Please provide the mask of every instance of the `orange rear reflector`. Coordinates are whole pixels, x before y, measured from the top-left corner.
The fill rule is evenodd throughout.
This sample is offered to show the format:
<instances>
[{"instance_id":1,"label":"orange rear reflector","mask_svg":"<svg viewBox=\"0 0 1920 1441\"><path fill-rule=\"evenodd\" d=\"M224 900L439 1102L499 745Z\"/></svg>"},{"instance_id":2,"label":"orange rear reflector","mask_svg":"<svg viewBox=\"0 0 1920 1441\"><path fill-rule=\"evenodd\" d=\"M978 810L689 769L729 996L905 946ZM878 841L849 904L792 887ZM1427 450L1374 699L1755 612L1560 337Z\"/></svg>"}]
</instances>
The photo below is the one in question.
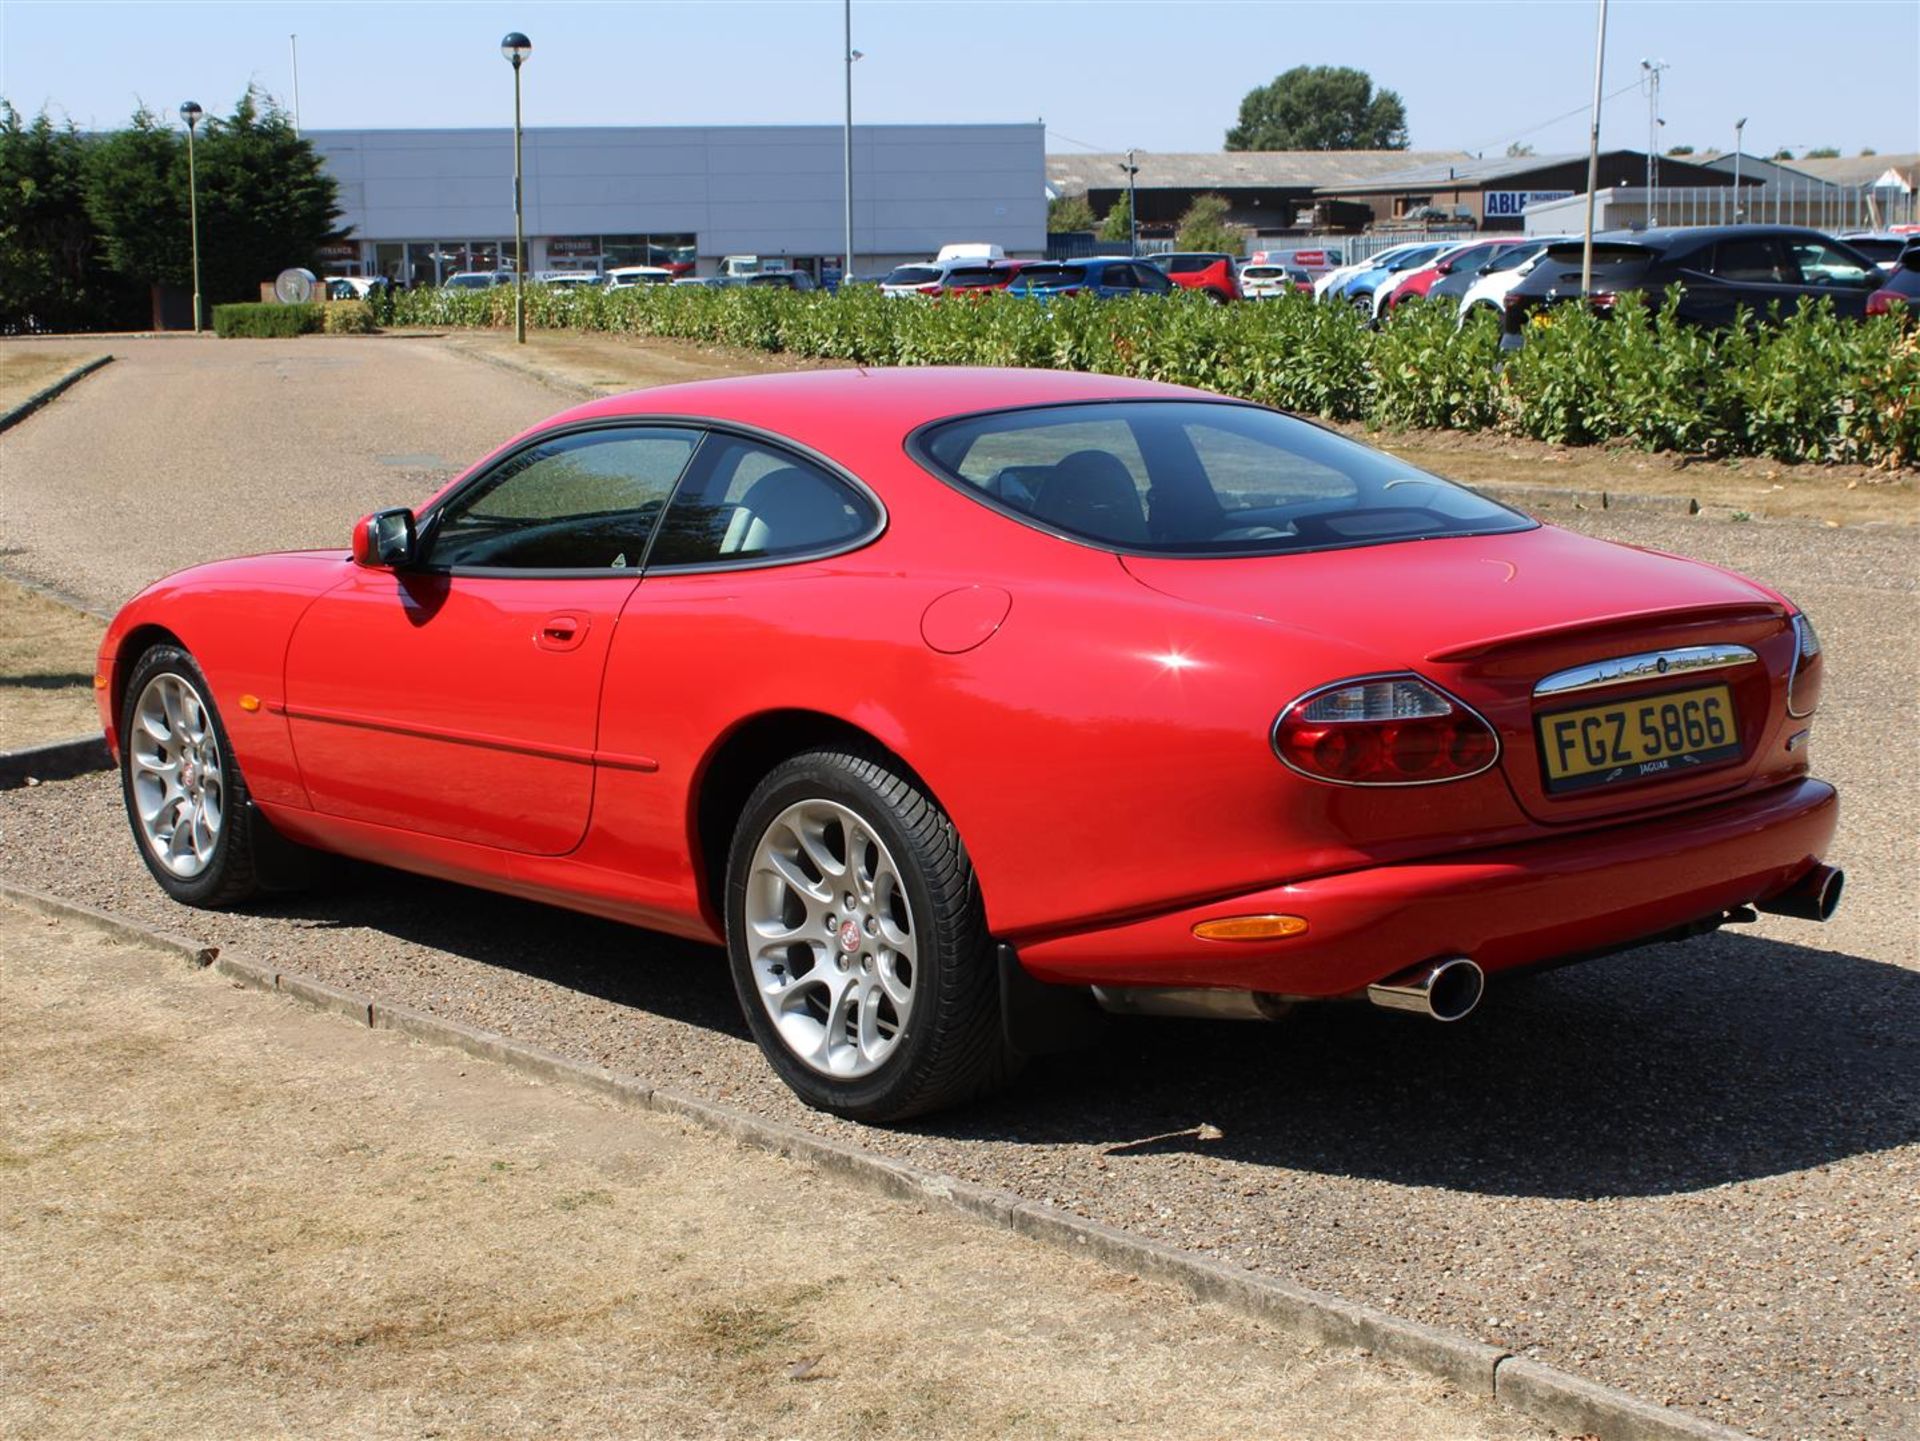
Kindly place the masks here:
<instances>
[{"instance_id":1,"label":"orange rear reflector","mask_svg":"<svg viewBox=\"0 0 1920 1441\"><path fill-rule=\"evenodd\" d=\"M97 690L103 690L107 688L108 682L106 676L99 674L95 674L92 681L93 687Z\"/></svg>"},{"instance_id":2,"label":"orange rear reflector","mask_svg":"<svg viewBox=\"0 0 1920 1441\"><path fill-rule=\"evenodd\" d=\"M1279 939L1305 934L1309 927L1305 918L1290 915L1270 914L1218 918L1199 922L1192 927L1192 934L1201 939L1228 941L1253 941Z\"/></svg>"}]
</instances>

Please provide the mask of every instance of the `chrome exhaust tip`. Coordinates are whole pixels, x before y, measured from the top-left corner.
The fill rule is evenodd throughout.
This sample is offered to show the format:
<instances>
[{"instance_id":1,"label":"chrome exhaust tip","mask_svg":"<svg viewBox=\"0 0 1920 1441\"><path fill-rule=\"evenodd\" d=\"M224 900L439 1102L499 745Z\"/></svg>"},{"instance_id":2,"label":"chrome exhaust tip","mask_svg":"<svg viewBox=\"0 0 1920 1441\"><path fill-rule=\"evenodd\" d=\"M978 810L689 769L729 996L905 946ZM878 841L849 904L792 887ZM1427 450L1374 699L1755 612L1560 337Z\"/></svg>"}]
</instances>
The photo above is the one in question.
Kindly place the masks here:
<instances>
[{"instance_id":1,"label":"chrome exhaust tip","mask_svg":"<svg viewBox=\"0 0 1920 1441\"><path fill-rule=\"evenodd\" d=\"M1463 957L1451 957L1429 962L1367 987L1367 999L1376 1006L1420 1013L1442 1022L1458 1021L1476 1009L1484 990L1484 972L1473 960Z\"/></svg>"},{"instance_id":2,"label":"chrome exhaust tip","mask_svg":"<svg viewBox=\"0 0 1920 1441\"><path fill-rule=\"evenodd\" d=\"M1787 890L1775 896L1753 903L1758 910L1774 914L1823 922L1830 920L1840 904L1845 885L1844 870L1817 863Z\"/></svg>"}]
</instances>

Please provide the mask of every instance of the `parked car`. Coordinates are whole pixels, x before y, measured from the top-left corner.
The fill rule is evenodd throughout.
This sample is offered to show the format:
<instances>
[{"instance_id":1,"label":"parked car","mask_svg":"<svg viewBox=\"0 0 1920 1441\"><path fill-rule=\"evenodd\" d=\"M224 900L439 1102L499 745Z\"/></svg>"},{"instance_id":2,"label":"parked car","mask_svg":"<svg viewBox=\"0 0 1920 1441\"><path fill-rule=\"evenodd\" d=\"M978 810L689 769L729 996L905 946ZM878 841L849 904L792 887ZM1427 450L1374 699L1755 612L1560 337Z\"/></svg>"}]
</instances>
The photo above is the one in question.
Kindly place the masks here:
<instances>
[{"instance_id":1,"label":"parked car","mask_svg":"<svg viewBox=\"0 0 1920 1441\"><path fill-rule=\"evenodd\" d=\"M1241 268L1239 275L1241 293L1248 300L1273 298L1292 292L1312 294L1313 280L1307 271L1301 268L1279 264L1251 263Z\"/></svg>"},{"instance_id":2,"label":"parked car","mask_svg":"<svg viewBox=\"0 0 1920 1441\"><path fill-rule=\"evenodd\" d=\"M422 504L361 518L348 546L203 564L154 583L119 611L98 654L99 706L138 853L165 894L189 906L228 907L296 879L307 846L724 945L747 1024L775 1070L806 1103L864 1121L894 1120L979 1096L1094 1011L1271 1016L1300 1001L1352 997L1453 1021L1473 1010L1485 982L1528 967L1698 934L1759 908L1819 920L1833 914L1844 878L1824 863L1838 802L1808 766L1824 659L1811 622L1778 592L1721 568L1556 529L1316 425L1198 390L1083 372L921 368L801 372L659 387L579 405L507 443ZM443 901L424 891L409 926L432 928Z\"/></svg>"},{"instance_id":3,"label":"parked car","mask_svg":"<svg viewBox=\"0 0 1920 1441\"><path fill-rule=\"evenodd\" d=\"M457 272L449 276L442 282L444 289L482 289L513 285L515 280L514 272L506 270L470 271Z\"/></svg>"},{"instance_id":4,"label":"parked car","mask_svg":"<svg viewBox=\"0 0 1920 1441\"><path fill-rule=\"evenodd\" d=\"M948 291L1005 289L1029 261L992 257L963 255L930 262L898 266L880 282L883 294L896 297L911 296L937 296Z\"/></svg>"},{"instance_id":5,"label":"parked car","mask_svg":"<svg viewBox=\"0 0 1920 1441\"><path fill-rule=\"evenodd\" d=\"M1425 264L1453 246L1452 242L1424 242L1387 251L1342 283L1321 293L1321 298L1347 301L1373 315L1376 293L1410 270Z\"/></svg>"},{"instance_id":6,"label":"parked car","mask_svg":"<svg viewBox=\"0 0 1920 1441\"><path fill-rule=\"evenodd\" d=\"M538 271L533 278L536 283L563 288L594 288L608 284L608 277L592 271L572 270L568 271Z\"/></svg>"},{"instance_id":7,"label":"parked car","mask_svg":"<svg viewBox=\"0 0 1920 1441\"><path fill-rule=\"evenodd\" d=\"M1197 290L1222 303L1240 298L1241 292L1235 267L1235 258L1224 253L1202 252L1171 252L1145 257L1177 286Z\"/></svg>"},{"instance_id":8,"label":"parked car","mask_svg":"<svg viewBox=\"0 0 1920 1441\"><path fill-rule=\"evenodd\" d=\"M1470 315L1486 312L1497 318L1502 314L1501 300L1552 242L1568 238L1561 235L1529 238L1504 250L1472 272L1455 267L1453 273L1437 281L1428 298L1456 299L1458 322L1464 325Z\"/></svg>"},{"instance_id":9,"label":"parked car","mask_svg":"<svg viewBox=\"0 0 1920 1441\"><path fill-rule=\"evenodd\" d=\"M1911 236L1897 232L1851 231L1839 234L1837 238L1872 261L1885 272L1894 272Z\"/></svg>"},{"instance_id":10,"label":"parked car","mask_svg":"<svg viewBox=\"0 0 1920 1441\"><path fill-rule=\"evenodd\" d=\"M1382 250L1370 256L1340 265L1316 277L1314 293L1317 299L1340 298L1334 292L1341 290L1347 282L1364 271L1386 263L1408 250L1415 248L1415 242L1405 242Z\"/></svg>"},{"instance_id":11,"label":"parked car","mask_svg":"<svg viewBox=\"0 0 1920 1441\"><path fill-rule=\"evenodd\" d=\"M1398 280L1376 292L1376 315L1389 312L1406 298L1429 298L1439 282L1456 274L1477 275L1482 268L1505 250L1528 244L1524 237L1477 240L1450 248L1428 262L1402 274Z\"/></svg>"},{"instance_id":12,"label":"parked car","mask_svg":"<svg viewBox=\"0 0 1920 1441\"><path fill-rule=\"evenodd\" d=\"M1771 312L1790 313L1803 300L1828 299L1841 317L1861 318L1883 275L1870 259L1815 230L1784 226L1742 225L1609 232L1595 237L1591 304L1604 312L1628 296L1659 305L1671 286L1680 288L1679 317L1689 323L1713 327L1730 326L1742 311L1759 320ZM1549 246L1534 269L1505 295L1503 347L1519 348L1531 317L1546 307L1582 296L1582 241L1570 240Z\"/></svg>"},{"instance_id":13,"label":"parked car","mask_svg":"<svg viewBox=\"0 0 1920 1441\"><path fill-rule=\"evenodd\" d=\"M677 283L678 279L673 271L665 267L641 265L612 268L606 272L606 280L609 289L622 289L643 286Z\"/></svg>"},{"instance_id":14,"label":"parked car","mask_svg":"<svg viewBox=\"0 0 1920 1441\"><path fill-rule=\"evenodd\" d=\"M327 300L369 300L377 293L391 289L391 281L384 274L369 277L355 276L327 276L324 281Z\"/></svg>"},{"instance_id":15,"label":"parked car","mask_svg":"<svg viewBox=\"0 0 1920 1441\"><path fill-rule=\"evenodd\" d=\"M812 291L818 288L812 276L801 270L764 270L755 274L723 278L728 286L743 286L751 288L773 288L804 292Z\"/></svg>"},{"instance_id":16,"label":"parked car","mask_svg":"<svg viewBox=\"0 0 1920 1441\"><path fill-rule=\"evenodd\" d=\"M1868 299L1866 315L1875 316L1899 312L1910 321L1920 317L1920 242L1910 241L1901 254L1893 271Z\"/></svg>"},{"instance_id":17,"label":"parked car","mask_svg":"<svg viewBox=\"0 0 1920 1441\"><path fill-rule=\"evenodd\" d=\"M1172 280L1147 261L1116 257L1095 257L1067 262L1036 262L1024 267L1008 286L1008 294L1041 299L1084 292L1103 298L1169 294L1175 289Z\"/></svg>"}]
</instances>

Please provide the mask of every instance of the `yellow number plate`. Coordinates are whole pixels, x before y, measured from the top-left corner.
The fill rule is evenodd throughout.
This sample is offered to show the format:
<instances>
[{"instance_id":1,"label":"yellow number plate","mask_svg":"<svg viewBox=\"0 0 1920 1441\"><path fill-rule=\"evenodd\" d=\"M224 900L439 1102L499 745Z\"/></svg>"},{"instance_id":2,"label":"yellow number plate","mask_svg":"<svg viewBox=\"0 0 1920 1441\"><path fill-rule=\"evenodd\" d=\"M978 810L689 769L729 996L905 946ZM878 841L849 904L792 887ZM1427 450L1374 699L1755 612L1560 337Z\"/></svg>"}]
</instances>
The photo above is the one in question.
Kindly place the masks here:
<instances>
[{"instance_id":1,"label":"yellow number plate","mask_svg":"<svg viewBox=\"0 0 1920 1441\"><path fill-rule=\"evenodd\" d=\"M1688 772L1741 754L1736 718L1728 686L1718 685L1563 711L1538 717L1536 722L1547 789L1555 793Z\"/></svg>"}]
</instances>

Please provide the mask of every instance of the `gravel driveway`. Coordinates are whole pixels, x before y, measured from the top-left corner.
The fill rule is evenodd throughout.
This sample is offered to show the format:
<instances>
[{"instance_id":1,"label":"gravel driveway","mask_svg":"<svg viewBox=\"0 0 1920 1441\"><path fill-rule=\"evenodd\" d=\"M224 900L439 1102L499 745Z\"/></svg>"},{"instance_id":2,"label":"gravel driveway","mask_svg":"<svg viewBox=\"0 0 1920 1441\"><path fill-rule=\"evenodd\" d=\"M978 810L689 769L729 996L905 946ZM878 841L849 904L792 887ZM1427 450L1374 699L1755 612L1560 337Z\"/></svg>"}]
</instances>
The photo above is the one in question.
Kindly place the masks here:
<instances>
[{"instance_id":1,"label":"gravel driveway","mask_svg":"<svg viewBox=\"0 0 1920 1441\"><path fill-rule=\"evenodd\" d=\"M1782 586L1815 615L1830 655L1814 765L1844 788L1839 861L1850 869L1849 903L1827 928L1783 919L1497 986L1472 1024L1444 1028L1362 1007L1313 1010L1280 1025L1120 1024L1097 1050L1035 1066L1018 1090L990 1106L897 1132L869 1131L799 1110L746 1039L719 953L526 904L399 875L357 871L342 888L237 916L182 912L163 901L134 856L110 779L44 786L0 799L6 875L243 949L392 1002L456 1016L561 1050L1434 1323L1770 1437L1920 1435L1920 891L1913 840L1920 647L1912 532L1583 513L1559 518L1590 532L1728 563ZM108 602L170 564L247 547L333 541L360 509L422 493L430 476L382 464L380 454L427 451L455 461L561 404L560 397L419 342L356 342L164 343L165 358L118 363L78 398L1 439L8 565ZM331 406L271 409L270 396L325 387ZM173 395L197 417L190 438L148 401ZM182 521L157 526L123 518L127 508Z\"/></svg>"}]
</instances>

